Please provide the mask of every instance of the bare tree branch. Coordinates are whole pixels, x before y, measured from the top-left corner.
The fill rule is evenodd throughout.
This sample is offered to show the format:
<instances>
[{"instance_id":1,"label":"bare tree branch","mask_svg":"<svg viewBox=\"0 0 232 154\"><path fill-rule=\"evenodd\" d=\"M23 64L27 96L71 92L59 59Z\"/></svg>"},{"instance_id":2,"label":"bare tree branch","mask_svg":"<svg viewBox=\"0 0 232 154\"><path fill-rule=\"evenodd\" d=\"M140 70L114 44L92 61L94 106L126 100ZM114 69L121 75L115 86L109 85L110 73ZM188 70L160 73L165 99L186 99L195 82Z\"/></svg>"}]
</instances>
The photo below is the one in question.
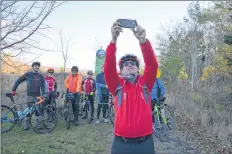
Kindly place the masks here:
<instances>
[{"instance_id":1,"label":"bare tree branch","mask_svg":"<svg viewBox=\"0 0 232 154\"><path fill-rule=\"evenodd\" d=\"M61 50L60 51L62 52L64 63L64 67L63 65L64 69L63 71L65 72L65 70L67 62L68 56L69 44L71 40L70 36L68 40L65 44L64 41L64 36L62 30L59 32L58 32L60 39L61 46Z\"/></svg>"},{"instance_id":2,"label":"bare tree branch","mask_svg":"<svg viewBox=\"0 0 232 154\"><path fill-rule=\"evenodd\" d=\"M4 62L3 63L7 64L7 65L15 68L19 68L27 65L32 62L36 60L42 56L42 52L40 55L32 60L27 62L22 65L17 66L10 64L4 60L3 59L3 58L0 59ZM7 57L6 55L5 57L9 59L8 55Z\"/></svg>"},{"instance_id":3,"label":"bare tree branch","mask_svg":"<svg viewBox=\"0 0 232 154\"><path fill-rule=\"evenodd\" d=\"M64 2L48 1L43 2L35 1L30 4L27 4L30 2L10 1L3 1L3 6L1 11L2 17L1 15L2 25L2 34L3 34L1 38L2 42L2 46L0 48L3 52L6 49L16 50L20 50L20 52L18 52L11 57L15 57L18 56L24 52L26 52L25 48L33 48L45 51L51 51L53 50L44 49L38 46L39 42L36 42L33 38L37 35L43 36L44 37L48 39L51 39L44 34L40 31L46 30L51 27L47 25L43 25L44 22L47 18L54 10L56 8L60 6L66 2Z\"/></svg>"}]
</instances>

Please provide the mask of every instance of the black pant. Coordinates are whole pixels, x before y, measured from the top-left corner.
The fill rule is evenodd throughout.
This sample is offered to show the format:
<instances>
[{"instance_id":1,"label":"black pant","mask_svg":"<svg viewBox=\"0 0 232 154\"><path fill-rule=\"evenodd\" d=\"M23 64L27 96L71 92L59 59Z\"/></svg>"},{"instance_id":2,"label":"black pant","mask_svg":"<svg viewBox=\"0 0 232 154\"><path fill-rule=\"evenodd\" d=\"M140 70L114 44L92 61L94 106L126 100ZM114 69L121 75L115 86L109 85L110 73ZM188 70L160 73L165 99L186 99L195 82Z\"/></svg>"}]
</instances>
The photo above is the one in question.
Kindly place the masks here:
<instances>
[{"instance_id":1,"label":"black pant","mask_svg":"<svg viewBox=\"0 0 232 154\"><path fill-rule=\"evenodd\" d=\"M108 108L108 104L106 103L102 104L98 104L97 113L97 119L99 119L101 111L102 109L103 113L103 118L108 118L106 116L106 112Z\"/></svg>"},{"instance_id":2,"label":"black pant","mask_svg":"<svg viewBox=\"0 0 232 154\"><path fill-rule=\"evenodd\" d=\"M75 119L73 120L78 120L79 112L79 103L80 95L79 94L75 94L75 97L72 101L72 105L74 116Z\"/></svg>"},{"instance_id":3,"label":"black pant","mask_svg":"<svg viewBox=\"0 0 232 154\"><path fill-rule=\"evenodd\" d=\"M116 136L114 138L111 150L111 154L155 154L154 144L153 137L154 136L150 135L144 138L146 139L142 140L141 138L131 139L123 139L122 137Z\"/></svg>"}]
</instances>

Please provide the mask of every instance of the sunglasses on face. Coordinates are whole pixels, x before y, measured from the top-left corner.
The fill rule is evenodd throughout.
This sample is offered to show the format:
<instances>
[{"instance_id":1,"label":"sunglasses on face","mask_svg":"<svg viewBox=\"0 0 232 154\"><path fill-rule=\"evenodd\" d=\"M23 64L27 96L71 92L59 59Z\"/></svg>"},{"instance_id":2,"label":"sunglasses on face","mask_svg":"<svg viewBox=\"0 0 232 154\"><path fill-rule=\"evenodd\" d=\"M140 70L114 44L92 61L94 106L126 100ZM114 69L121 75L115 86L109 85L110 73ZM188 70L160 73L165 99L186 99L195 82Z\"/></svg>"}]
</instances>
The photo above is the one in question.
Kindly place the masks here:
<instances>
[{"instance_id":1,"label":"sunglasses on face","mask_svg":"<svg viewBox=\"0 0 232 154\"><path fill-rule=\"evenodd\" d=\"M49 74L53 74L53 72L48 72Z\"/></svg>"},{"instance_id":2,"label":"sunglasses on face","mask_svg":"<svg viewBox=\"0 0 232 154\"><path fill-rule=\"evenodd\" d=\"M123 63L123 67L125 67L129 65L129 64L134 65L136 65L136 62L134 61L127 61Z\"/></svg>"},{"instance_id":3,"label":"sunglasses on face","mask_svg":"<svg viewBox=\"0 0 232 154\"><path fill-rule=\"evenodd\" d=\"M88 75L93 75L90 73L88 73Z\"/></svg>"}]
</instances>

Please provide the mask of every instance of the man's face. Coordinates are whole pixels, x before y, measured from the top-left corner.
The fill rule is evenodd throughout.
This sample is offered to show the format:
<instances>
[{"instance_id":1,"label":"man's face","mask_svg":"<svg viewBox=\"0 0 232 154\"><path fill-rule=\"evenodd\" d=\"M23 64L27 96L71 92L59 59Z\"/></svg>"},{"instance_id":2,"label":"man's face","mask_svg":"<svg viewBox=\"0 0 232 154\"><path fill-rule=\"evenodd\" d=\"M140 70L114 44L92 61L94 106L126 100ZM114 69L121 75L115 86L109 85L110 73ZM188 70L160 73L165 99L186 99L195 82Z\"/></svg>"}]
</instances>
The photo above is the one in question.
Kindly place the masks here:
<instances>
[{"instance_id":1,"label":"man's face","mask_svg":"<svg viewBox=\"0 0 232 154\"><path fill-rule=\"evenodd\" d=\"M134 61L125 61L122 65L122 74L124 75L137 74L138 70L137 65L136 67L136 62Z\"/></svg>"},{"instance_id":2,"label":"man's face","mask_svg":"<svg viewBox=\"0 0 232 154\"><path fill-rule=\"evenodd\" d=\"M51 72L50 70L47 75L50 76L54 75L53 74L52 70Z\"/></svg>"},{"instance_id":3,"label":"man's face","mask_svg":"<svg viewBox=\"0 0 232 154\"><path fill-rule=\"evenodd\" d=\"M33 68L34 72L39 72L40 66L38 65L34 65Z\"/></svg>"},{"instance_id":4,"label":"man's face","mask_svg":"<svg viewBox=\"0 0 232 154\"><path fill-rule=\"evenodd\" d=\"M93 77L92 76L92 73L88 73L87 76L89 78Z\"/></svg>"},{"instance_id":5,"label":"man's face","mask_svg":"<svg viewBox=\"0 0 232 154\"><path fill-rule=\"evenodd\" d=\"M72 75L76 75L77 73L76 69L75 71L74 69L72 72Z\"/></svg>"}]
</instances>

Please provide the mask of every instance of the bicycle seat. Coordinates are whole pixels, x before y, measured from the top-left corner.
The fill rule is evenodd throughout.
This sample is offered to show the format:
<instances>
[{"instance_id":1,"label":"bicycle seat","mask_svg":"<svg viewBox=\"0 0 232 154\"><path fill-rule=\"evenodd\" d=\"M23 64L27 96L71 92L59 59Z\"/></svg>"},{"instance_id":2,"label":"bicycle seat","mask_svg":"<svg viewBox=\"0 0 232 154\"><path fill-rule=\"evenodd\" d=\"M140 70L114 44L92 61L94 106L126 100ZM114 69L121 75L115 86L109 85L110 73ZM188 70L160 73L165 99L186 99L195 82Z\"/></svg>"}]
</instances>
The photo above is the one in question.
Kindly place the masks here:
<instances>
[{"instance_id":1,"label":"bicycle seat","mask_svg":"<svg viewBox=\"0 0 232 154\"><path fill-rule=\"evenodd\" d=\"M11 93L6 93L6 97L13 97L13 94Z\"/></svg>"}]
</instances>

